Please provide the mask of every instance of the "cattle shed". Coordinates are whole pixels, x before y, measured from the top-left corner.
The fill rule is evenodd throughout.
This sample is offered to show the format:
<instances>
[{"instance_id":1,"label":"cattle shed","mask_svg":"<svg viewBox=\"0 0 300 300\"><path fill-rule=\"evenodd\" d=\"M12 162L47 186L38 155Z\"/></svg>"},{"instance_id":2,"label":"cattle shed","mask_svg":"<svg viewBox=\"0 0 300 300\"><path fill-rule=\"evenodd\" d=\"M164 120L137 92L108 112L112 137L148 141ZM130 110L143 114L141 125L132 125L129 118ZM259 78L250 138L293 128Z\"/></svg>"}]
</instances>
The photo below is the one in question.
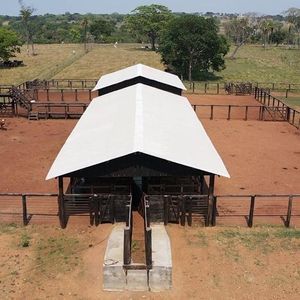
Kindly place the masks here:
<instances>
[{"instance_id":1,"label":"cattle shed","mask_svg":"<svg viewBox=\"0 0 300 300\"><path fill-rule=\"evenodd\" d=\"M58 178L59 186L59 213L62 226L66 226L66 220L70 215L87 212L97 207L97 223L106 222L124 221L127 203L132 199L133 207L137 210L142 198L146 197L150 205L151 221L164 222L177 222L184 219L183 214L202 216L205 225L209 225L214 188L215 175L230 177L223 162L187 99L178 93L142 82L133 82L122 88L116 88L119 82L124 82L130 77L135 78L136 70L142 70L142 75L149 74L152 81L163 80L163 84L184 89L183 85L177 76L171 74L161 75L162 71L151 72L152 68L139 65L115 73L103 76L95 88L103 91L107 87L115 87L109 92L100 93L101 96L94 98L61 149L49 171L46 179ZM63 186L66 181L69 186Z\"/></svg>"}]
</instances>

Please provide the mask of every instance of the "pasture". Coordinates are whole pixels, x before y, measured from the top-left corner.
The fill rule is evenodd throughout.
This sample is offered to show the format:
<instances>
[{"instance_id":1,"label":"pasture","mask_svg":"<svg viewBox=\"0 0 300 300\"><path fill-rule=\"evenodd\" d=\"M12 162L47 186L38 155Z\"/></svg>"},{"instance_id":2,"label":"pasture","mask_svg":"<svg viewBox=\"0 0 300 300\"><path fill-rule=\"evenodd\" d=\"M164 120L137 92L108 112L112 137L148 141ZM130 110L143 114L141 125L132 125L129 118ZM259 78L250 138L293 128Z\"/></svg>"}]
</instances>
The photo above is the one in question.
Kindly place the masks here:
<instances>
[{"instance_id":1,"label":"pasture","mask_svg":"<svg viewBox=\"0 0 300 300\"><path fill-rule=\"evenodd\" d=\"M36 45L37 56L28 56L24 46L17 59L24 61L25 66L13 69L0 69L0 80L1 84L19 84L27 80L31 80L36 78L45 79L57 78L58 79L97 79L102 75L136 63L143 63L159 69L164 68L160 61L159 54L141 48L141 44L119 44L117 48L110 44L95 44L91 46L91 51L86 54L83 50L83 45L77 44L56 44L52 45ZM256 45L246 45L240 49L235 60L226 59L227 68L219 73L215 74L220 81L238 81L299 83L299 73L300 65L299 50L292 49L288 49L284 47L270 47L265 50L262 46Z\"/></svg>"}]
</instances>

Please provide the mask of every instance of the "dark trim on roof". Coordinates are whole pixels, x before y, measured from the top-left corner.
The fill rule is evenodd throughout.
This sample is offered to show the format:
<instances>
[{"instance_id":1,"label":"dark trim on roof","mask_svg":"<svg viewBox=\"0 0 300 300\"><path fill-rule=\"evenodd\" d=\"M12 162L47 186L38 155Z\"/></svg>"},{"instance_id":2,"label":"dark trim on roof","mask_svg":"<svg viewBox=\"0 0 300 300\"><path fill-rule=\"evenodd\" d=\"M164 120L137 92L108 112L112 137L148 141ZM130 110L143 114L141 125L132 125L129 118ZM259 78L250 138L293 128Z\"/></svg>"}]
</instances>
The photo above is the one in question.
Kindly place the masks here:
<instances>
[{"instance_id":1,"label":"dark trim on roof","mask_svg":"<svg viewBox=\"0 0 300 300\"><path fill-rule=\"evenodd\" d=\"M99 96L107 94L127 87L140 83L153 87L172 93L178 95L182 95L182 89L169 85L153 80L146 78L142 76L140 76L130 79L111 85L98 90L98 94Z\"/></svg>"},{"instance_id":2,"label":"dark trim on roof","mask_svg":"<svg viewBox=\"0 0 300 300\"><path fill-rule=\"evenodd\" d=\"M128 155L86 168L63 175L63 177L131 177L140 176L144 177L159 176L157 177L166 176L190 176L209 175L210 173L189 167L139 152Z\"/></svg>"}]
</instances>

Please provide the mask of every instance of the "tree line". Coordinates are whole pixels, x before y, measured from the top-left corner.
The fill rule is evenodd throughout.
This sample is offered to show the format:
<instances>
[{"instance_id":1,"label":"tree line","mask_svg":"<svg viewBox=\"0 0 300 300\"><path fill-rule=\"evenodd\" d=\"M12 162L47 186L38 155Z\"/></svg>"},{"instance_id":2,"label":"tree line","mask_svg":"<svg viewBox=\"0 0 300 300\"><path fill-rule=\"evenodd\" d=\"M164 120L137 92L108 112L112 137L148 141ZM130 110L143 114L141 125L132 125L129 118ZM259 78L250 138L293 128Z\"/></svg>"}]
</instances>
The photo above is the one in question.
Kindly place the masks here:
<instances>
[{"instance_id":1,"label":"tree line","mask_svg":"<svg viewBox=\"0 0 300 300\"><path fill-rule=\"evenodd\" d=\"M160 53L163 62L169 70L189 79L207 77L215 71L219 71L225 68L224 56L228 53L230 44L236 45L230 58L234 59L240 47L247 43L262 43L266 49L271 43L277 45L285 43L290 46L300 46L300 9L294 8L289 9L281 16L274 16L262 17L251 13L243 16L207 13L206 15L179 13L173 13L166 6L156 4L140 6L127 15L115 14L104 15L88 14L84 15L67 13L60 15L47 14L40 16L34 14L34 8L25 5L23 0L19 0L20 8L20 15L15 17L7 16L0 16L0 60L7 60L20 50L20 45L26 42L28 54L35 55L34 43L83 43L85 51L88 51L87 43L139 42L144 43L149 43L151 49Z\"/></svg>"}]
</instances>

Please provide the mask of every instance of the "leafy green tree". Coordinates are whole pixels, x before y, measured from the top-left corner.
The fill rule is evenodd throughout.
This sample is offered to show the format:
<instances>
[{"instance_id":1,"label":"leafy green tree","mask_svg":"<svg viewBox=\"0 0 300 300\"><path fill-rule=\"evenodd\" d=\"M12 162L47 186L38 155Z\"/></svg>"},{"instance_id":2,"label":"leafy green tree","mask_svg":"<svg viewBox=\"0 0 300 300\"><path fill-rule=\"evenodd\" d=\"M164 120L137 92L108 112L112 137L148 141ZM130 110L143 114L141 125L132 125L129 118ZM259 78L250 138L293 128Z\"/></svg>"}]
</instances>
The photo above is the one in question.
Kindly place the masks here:
<instances>
[{"instance_id":1,"label":"leafy green tree","mask_svg":"<svg viewBox=\"0 0 300 300\"><path fill-rule=\"evenodd\" d=\"M219 71L225 68L224 56L229 52L229 46L226 40L223 36L218 35L218 27L213 18L205 18L200 16L190 15L185 15L176 18L171 21L163 32L160 42L159 51L162 57L162 61L177 72L177 73L187 77L190 82L192 81L192 76L200 72L205 73L212 71Z\"/></svg>"},{"instance_id":2,"label":"leafy green tree","mask_svg":"<svg viewBox=\"0 0 300 300\"><path fill-rule=\"evenodd\" d=\"M100 42L102 42L105 38L106 37L111 36L115 29L114 24L110 21L104 20L106 19L101 18L94 21L90 26L90 33L95 37L95 41Z\"/></svg>"},{"instance_id":3,"label":"leafy green tree","mask_svg":"<svg viewBox=\"0 0 300 300\"><path fill-rule=\"evenodd\" d=\"M15 54L20 52L20 47L22 44L19 38L15 32L11 30L7 29L3 27L0 27L0 60L4 61L8 61L11 57L15 57Z\"/></svg>"},{"instance_id":4,"label":"leafy green tree","mask_svg":"<svg viewBox=\"0 0 300 300\"><path fill-rule=\"evenodd\" d=\"M133 10L131 15L126 18L126 23L128 28L130 32L134 34L138 37L142 37L146 36L149 40L151 44L152 50L157 50L155 45L163 28L164 28L172 17L171 11L167 7L160 5L153 4L148 6L140 6Z\"/></svg>"}]
</instances>

